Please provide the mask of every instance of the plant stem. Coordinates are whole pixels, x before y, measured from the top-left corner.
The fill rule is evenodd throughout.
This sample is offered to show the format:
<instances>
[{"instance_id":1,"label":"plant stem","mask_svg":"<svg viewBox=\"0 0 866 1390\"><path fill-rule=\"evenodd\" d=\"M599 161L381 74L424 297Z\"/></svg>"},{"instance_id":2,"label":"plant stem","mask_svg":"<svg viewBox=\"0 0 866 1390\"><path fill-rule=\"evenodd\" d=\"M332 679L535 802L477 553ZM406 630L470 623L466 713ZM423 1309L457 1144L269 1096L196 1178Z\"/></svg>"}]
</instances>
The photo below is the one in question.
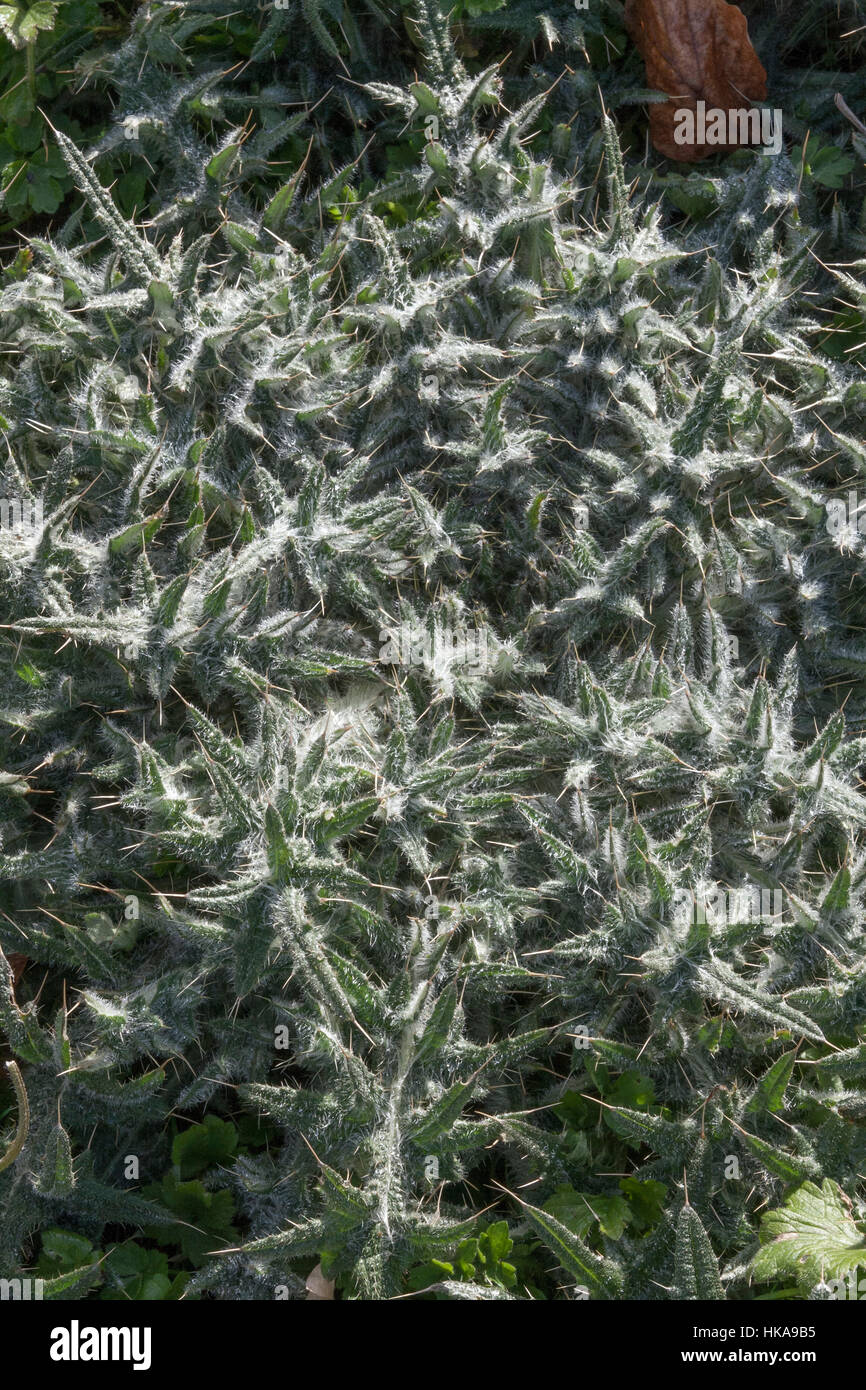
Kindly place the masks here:
<instances>
[{"instance_id":1,"label":"plant stem","mask_svg":"<svg viewBox=\"0 0 866 1390\"><path fill-rule=\"evenodd\" d=\"M26 44L26 62L28 87L31 99L35 107L36 101L35 72L35 48L33 42Z\"/></svg>"},{"instance_id":2,"label":"plant stem","mask_svg":"<svg viewBox=\"0 0 866 1390\"><path fill-rule=\"evenodd\" d=\"M0 1159L0 1172L11 1165L22 1151L29 1129L30 1116L29 1103L25 1086L18 1065L13 1061L6 1064L16 1095L18 1106L18 1123L16 1133L9 1147Z\"/></svg>"}]
</instances>

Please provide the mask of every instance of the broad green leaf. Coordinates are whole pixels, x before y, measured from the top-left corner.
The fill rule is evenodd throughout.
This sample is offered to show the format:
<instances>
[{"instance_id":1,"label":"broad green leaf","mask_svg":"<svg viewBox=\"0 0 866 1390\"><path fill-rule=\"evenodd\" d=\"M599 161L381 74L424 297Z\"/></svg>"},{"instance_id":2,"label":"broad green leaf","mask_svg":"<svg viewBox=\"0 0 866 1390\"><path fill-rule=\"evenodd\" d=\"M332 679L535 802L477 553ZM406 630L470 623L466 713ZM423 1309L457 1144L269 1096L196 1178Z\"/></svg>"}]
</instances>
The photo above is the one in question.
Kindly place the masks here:
<instances>
[{"instance_id":1,"label":"broad green leaf","mask_svg":"<svg viewBox=\"0 0 866 1390\"><path fill-rule=\"evenodd\" d=\"M760 1231L762 1246L751 1263L756 1278L767 1280L793 1274L802 1288L823 1279L839 1278L866 1261L866 1240L852 1219L850 1205L845 1202L840 1187L826 1177L820 1187L809 1181L802 1184L783 1206L763 1214Z\"/></svg>"}]
</instances>

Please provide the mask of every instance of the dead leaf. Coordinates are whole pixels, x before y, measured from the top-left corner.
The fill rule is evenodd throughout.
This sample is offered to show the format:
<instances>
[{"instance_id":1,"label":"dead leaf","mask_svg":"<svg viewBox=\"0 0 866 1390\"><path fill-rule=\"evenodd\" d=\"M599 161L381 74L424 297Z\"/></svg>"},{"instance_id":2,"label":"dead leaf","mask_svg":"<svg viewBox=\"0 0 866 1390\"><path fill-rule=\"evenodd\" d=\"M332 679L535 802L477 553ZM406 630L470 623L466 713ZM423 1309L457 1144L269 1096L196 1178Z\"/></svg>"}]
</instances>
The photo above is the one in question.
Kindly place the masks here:
<instances>
[{"instance_id":1,"label":"dead leaf","mask_svg":"<svg viewBox=\"0 0 866 1390\"><path fill-rule=\"evenodd\" d=\"M742 110L767 98L766 73L749 39L747 21L739 7L720 0L626 0L625 20L628 31L645 60L648 87L667 93L672 100L650 106L650 128L653 145L661 154L678 161L697 161L735 146L731 144L679 143L674 140L675 112L687 109L697 113L697 102L703 101L707 109Z\"/></svg>"},{"instance_id":2,"label":"dead leaf","mask_svg":"<svg viewBox=\"0 0 866 1390\"><path fill-rule=\"evenodd\" d=\"M28 962L28 958L24 955L19 953L11 953L7 958L12 974L13 986L17 984L25 967Z\"/></svg>"},{"instance_id":3,"label":"dead leaf","mask_svg":"<svg viewBox=\"0 0 866 1390\"><path fill-rule=\"evenodd\" d=\"M307 1300L334 1300L335 1281L327 1279L323 1274L321 1264L317 1264L306 1278Z\"/></svg>"}]
</instances>

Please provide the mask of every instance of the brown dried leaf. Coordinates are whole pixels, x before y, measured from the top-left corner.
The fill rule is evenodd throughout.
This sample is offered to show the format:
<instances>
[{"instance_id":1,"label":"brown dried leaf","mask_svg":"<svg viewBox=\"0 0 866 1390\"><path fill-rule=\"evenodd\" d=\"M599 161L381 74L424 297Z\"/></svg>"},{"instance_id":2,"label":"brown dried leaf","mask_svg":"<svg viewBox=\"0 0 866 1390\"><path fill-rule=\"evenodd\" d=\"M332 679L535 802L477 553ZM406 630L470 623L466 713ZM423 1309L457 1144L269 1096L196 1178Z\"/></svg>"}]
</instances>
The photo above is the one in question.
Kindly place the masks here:
<instances>
[{"instance_id":1,"label":"brown dried leaf","mask_svg":"<svg viewBox=\"0 0 866 1390\"><path fill-rule=\"evenodd\" d=\"M12 974L13 985L17 985L23 971L28 962L28 958L24 955L19 953L11 953L7 958Z\"/></svg>"},{"instance_id":2,"label":"brown dried leaf","mask_svg":"<svg viewBox=\"0 0 866 1390\"><path fill-rule=\"evenodd\" d=\"M698 100L706 103L707 109L736 110L767 99L766 72L749 40L747 20L738 6L719 0L626 0L625 20L628 31L645 60L648 87L667 93L672 100L650 106L650 128L653 146L664 155L678 161L696 161L734 146L715 144L681 144L674 141L675 111L689 109L696 112Z\"/></svg>"},{"instance_id":3,"label":"brown dried leaf","mask_svg":"<svg viewBox=\"0 0 866 1390\"><path fill-rule=\"evenodd\" d=\"M323 1274L321 1264L317 1264L306 1278L307 1300L334 1300L335 1281L326 1278Z\"/></svg>"}]
</instances>

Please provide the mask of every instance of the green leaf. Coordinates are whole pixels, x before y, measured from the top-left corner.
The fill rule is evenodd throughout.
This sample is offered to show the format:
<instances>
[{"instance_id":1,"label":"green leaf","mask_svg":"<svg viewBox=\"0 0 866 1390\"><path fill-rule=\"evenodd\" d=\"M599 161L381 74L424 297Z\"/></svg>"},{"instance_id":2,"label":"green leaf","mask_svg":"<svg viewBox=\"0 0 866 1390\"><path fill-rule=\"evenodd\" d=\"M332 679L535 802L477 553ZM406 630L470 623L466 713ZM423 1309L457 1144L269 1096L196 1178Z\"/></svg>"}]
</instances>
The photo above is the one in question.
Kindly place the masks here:
<instances>
[{"instance_id":1,"label":"green leaf","mask_svg":"<svg viewBox=\"0 0 866 1390\"><path fill-rule=\"evenodd\" d=\"M792 1274L803 1288L824 1279L840 1278L859 1265L866 1264L866 1241L853 1220L841 1189L830 1178L825 1178L820 1187L807 1180L781 1207L763 1214L760 1232L762 1246L751 1263L756 1279L769 1280Z\"/></svg>"},{"instance_id":2,"label":"green leaf","mask_svg":"<svg viewBox=\"0 0 866 1390\"><path fill-rule=\"evenodd\" d=\"M265 812L265 833L269 868L276 883L289 883L294 862L279 814L273 806L268 805Z\"/></svg>"},{"instance_id":3,"label":"green leaf","mask_svg":"<svg viewBox=\"0 0 866 1390\"><path fill-rule=\"evenodd\" d=\"M263 216L262 223L263 227L276 233L280 232L284 219L290 209L294 196L298 180L294 179L282 187L271 200Z\"/></svg>"},{"instance_id":4,"label":"green leaf","mask_svg":"<svg viewBox=\"0 0 866 1390\"><path fill-rule=\"evenodd\" d=\"M821 904L821 913L827 913L847 910L849 905L851 881L850 869L844 864L838 871Z\"/></svg>"},{"instance_id":5,"label":"green leaf","mask_svg":"<svg viewBox=\"0 0 866 1390\"><path fill-rule=\"evenodd\" d=\"M697 1213L690 1205L685 1204L678 1216L675 1252L675 1277L678 1298L685 1300L720 1300L725 1298L719 1273L718 1264L707 1234Z\"/></svg>"},{"instance_id":6,"label":"green leaf","mask_svg":"<svg viewBox=\"0 0 866 1390\"><path fill-rule=\"evenodd\" d=\"M112 538L109 543L109 548L112 554L125 555L143 548L158 532L162 523L162 516L156 515L126 528L120 533Z\"/></svg>"},{"instance_id":7,"label":"green leaf","mask_svg":"<svg viewBox=\"0 0 866 1390\"><path fill-rule=\"evenodd\" d=\"M600 1299L615 1299L621 1296L623 1284L623 1274L618 1264L591 1251L578 1236L549 1214L522 1202L523 1209L529 1222L545 1245L552 1251L563 1269Z\"/></svg>"},{"instance_id":8,"label":"green leaf","mask_svg":"<svg viewBox=\"0 0 866 1390\"><path fill-rule=\"evenodd\" d=\"M62 1125L57 1123L54 1127L46 1158L41 1185L42 1190L57 1198L70 1194L74 1186L73 1162L69 1137Z\"/></svg>"},{"instance_id":9,"label":"green leaf","mask_svg":"<svg viewBox=\"0 0 866 1390\"><path fill-rule=\"evenodd\" d=\"M240 148L239 143L232 143L212 157L206 167L206 174L208 178L217 183L222 183L234 164Z\"/></svg>"},{"instance_id":10,"label":"green leaf","mask_svg":"<svg viewBox=\"0 0 866 1390\"><path fill-rule=\"evenodd\" d=\"M145 1248L133 1240L111 1248L103 1263L106 1286L99 1295L102 1301L162 1301L180 1299L190 1275L184 1271L171 1277L167 1256L159 1251Z\"/></svg>"},{"instance_id":11,"label":"green leaf","mask_svg":"<svg viewBox=\"0 0 866 1390\"><path fill-rule=\"evenodd\" d=\"M688 1135L681 1125L657 1115L624 1108L613 1109L605 1107L603 1114L605 1123L633 1147L646 1144L666 1158L678 1162L684 1158L689 1145Z\"/></svg>"},{"instance_id":12,"label":"green leaf","mask_svg":"<svg viewBox=\"0 0 866 1390\"><path fill-rule=\"evenodd\" d=\"M41 1248L37 1269L40 1275L51 1276L78 1270L82 1267L93 1263L100 1254L89 1240L75 1233L62 1228L48 1227L42 1231Z\"/></svg>"},{"instance_id":13,"label":"green leaf","mask_svg":"<svg viewBox=\"0 0 866 1390\"><path fill-rule=\"evenodd\" d=\"M227 221L222 228L223 232L233 249L243 253L258 248L258 237L252 232L237 223Z\"/></svg>"},{"instance_id":14,"label":"green leaf","mask_svg":"<svg viewBox=\"0 0 866 1390\"><path fill-rule=\"evenodd\" d=\"M195 1177L213 1165L228 1163L236 1153L238 1142L237 1129L233 1123L224 1121L213 1115L207 1115L201 1125L195 1125L176 1136L172 1145L172 1162L179 1168L181 1179L186 1180Z\"/></svg>"},{"instance_id":15,"label":"green leaf","mask_svg":"<svg viewBox=\"0 0 866 1390\"><path fill-rule=\"evenodd\" d=\"M458 1082L448 1088L419 1121L412 1125L409 1131L414 1144L421 1148L431 1145L459 1118L475 1087L474 1080L464 1083Z\"/></svg>"},{"instance_id":16,"label":"green leaf","mask_svg":"<svg viewBox=\"0 0 866 1390\"><path fill-rule=\"evenodd\" d=\"M200 1181L181 1182L173 1173L164 1177L161 1184L151 1184L145 1190L145 1196L157 1199L178 1217L176 1224L147 1228L146 1234L163 1246L177 1245L185 1256L194 1266L204 1264L207 1254L226 1245L236 1243L238 1233L233 1225L234 1203L230 1190L207 1191Z\"/></svg>"},{"instance_id":17,"label":"green leaf","mask_svg":"<svg viewBox=\"0 0 866 1390\"><path fill-rule=\"evenodd\" d=\"M57 5L49 0L38 0L25 11L19 11L21 17L18 24L19 33L26 43L32 43L40 30L46 31L53 28L57 13Z\"/></svg>"},{"instance_id":18,"label":"green leaf","mask_svg":"<svg viewBox=\"0 0 866 1390\"><path fill-rule=\"evenodd\" d=\"M630 1176L620 1180L619 1185L629 1204L632 1224L642 1231L655 1226L660 1219L666 1196L666 1189L664 1184L653 1179L643 1180Z\"/></svg>"},{"instance_id":19,"label":"green leaf","mask_svg":"<svg viewBox=\"0 0 866 1390\"><path fill-rule=\"evenodd\" d=\"M507 1222L502 1220L487 1227L480 1237L480 1243L486 1243L490 1261L497 1263L505 1259L510 1254L513 1247L513 1242L510 1236Z\"/></svg>"},{"instance_id":20,"label":"green leaf","mask_svg":"<svg viewBox=\"0 0 866 1390\"><path fill-rule=\"evenodd\" d=\"M846 177L857 166L854 157L833 146L820 147L816 141L809 141L805 147L796 147L791 154L792 161L801 172L801 176L806 176L825 187L840 190Z\"/></svg>"},{"instance_id":21,"label":"green leaf","mask_svg":"<svg viewBox=\"0 0 866 1390\"><path fill-rule=\"evenodd\" d=\"M792 1073L796 1055L796 1051L791 1051L777 1060L763 1076L754 1095L746 1106L750 1111L765 1109L774 1112L782 1108L785 1092Z\"/></svg>"},{"instance_id":22,"label":"green leaf","mask_svg":"<svg viewBox=\"0 0 866 1390\"><path fill-rule=\"evenodd\" d=\"M767 1170L787 1183L796 1183L819 1175L820 1167L813 1159L800 1155L794 1155L770 1145L758 1137L744 1132L743 1137L748 1147L760 1160Z\"/></svg>"},{"instance_id":23,"label":"green leaf","mask_svg":"<svg viewBox=\"0 0 866 1390\"><path fill-rule=\"evenodd\" d=\"M418 1066L429 1062L447 1040L456 1010L458 998L456 983L452 982L439 996L434 1005L427 1023L415 1048L414 1065Z\"/></svg>"},{"instance_id":24,"label":"green leaf","mask_svg":"<svg viewBox=\"0 0 866 1390\"><path fill-rule=\"evenodd\" d=\"M545 1201L543 1210L551 1214L564 1226L582 1238L587 1237L597 1223L602 1234L616 1241L621 1237L632 1216L631 1208L623 1196L616 1195L610 1196L580 1192L568 1185L560 1185L552 1196Z\"/></svg>"},{"instance_id":25,"label":"green leaf","mask_svg":"<svg viewBox=\"0 0 866 1390\"><path fill-rule=\"evenodd\" d=\"M414 82L409 85L409 90L415 99L419 109L426 113L436 113L439 109L439 98L424 82Z\"/></svg>"}]
</instances>

